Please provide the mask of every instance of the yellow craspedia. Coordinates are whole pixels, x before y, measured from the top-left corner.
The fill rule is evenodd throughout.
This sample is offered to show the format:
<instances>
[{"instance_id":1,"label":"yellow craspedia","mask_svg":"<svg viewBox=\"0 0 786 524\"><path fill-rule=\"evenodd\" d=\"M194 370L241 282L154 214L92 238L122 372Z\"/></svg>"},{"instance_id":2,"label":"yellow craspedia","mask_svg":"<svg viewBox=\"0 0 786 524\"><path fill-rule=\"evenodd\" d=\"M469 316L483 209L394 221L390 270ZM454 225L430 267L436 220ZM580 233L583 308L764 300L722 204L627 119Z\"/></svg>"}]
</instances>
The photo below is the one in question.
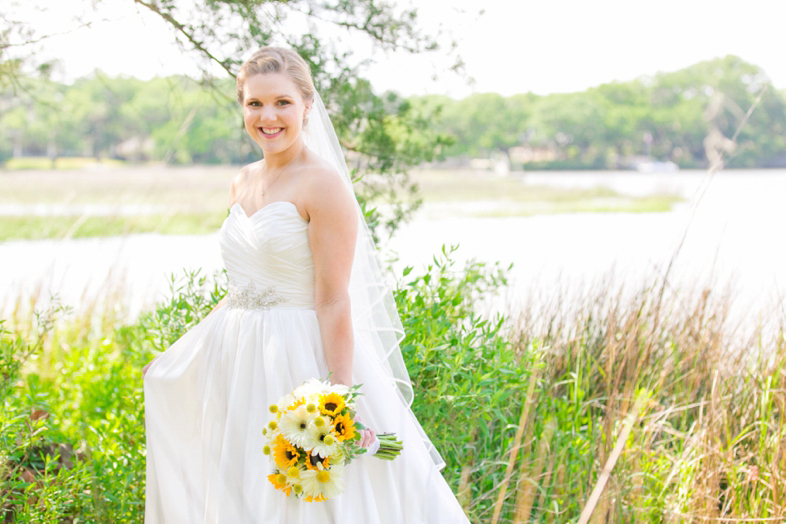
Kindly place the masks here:
<instances>
[{"instance_id":1,"label":"yellow craspedia","mask_svg":"<svg viewBox=\"0 0 786 524\"><path fill-rule=\"evenodd\" d=\"M267 428L263 428L262 431L263 436L267 435Z\"/></svg>"},{"instance_id":2,"label":"yellow craspedia","mask_svg":"<svg viewBox=\"0 0 786 524\"><path fill-rule=\"evenodd\" d=\"M300 495L302 493L303 489L301 485L299 484L295 484L293 487L293 489L296 495Z\"/></svg>"},{"instance_id":3,"label":"yellow craspedia","mask_svg":"<svg viewBox=\"0 0 786 524\"><path fill-rule=\"evenodd\" d=\"M275 431L277 428L277 422L272 420L272 421L269 422L268 426L271 430Z\"/></svg>"},{"instance_id":4,"label":"yellow craspedia","mask_svg":"<svg viewBox=\"0 0 786 524\"><path fill-rule=\"evenodd\" d=\"M317 473L316 477L319 482L325 483L329 481L330 479L330 475L328 471L322 470Z\"/></svg>"},{"instance_id":5,"label":"yellow craspedia","mask_svg":"<svg viewBox=\"0 0 786 524\"><path fill-rule=\"evenodd\" d=\"M278 406L274 404L273 404L269 406L269 411L274 414L278 412Z\"/></svg>"},{"instance_id":6,"label":"yellow craspedia","mask_svg":"<svg viewBox=\"0 0 786 524\"><path fill-rule=\"evenodd\" d=\"M265 455L269 455L271 453L271 449L269 445L265 445L263 448L263 452Z\"/></svg>"},{"instance_id":7,"label":"yellow craspedia","mask_svg":"<svg viewBox=\"0 0 786 524\"><path fill-rule=\"evenodd\" d=\"M332 436L328 434L323 438L323 441L325 445L330 446L334 444L335 440Z\"/></svg>"},{"instance_id":8,"label":"yellow craspedia","mask_svg":"<svg viewBox=\"0 0 786 524\"><path fill-rule=\"evenodd\" d=\"M322 427L325 423L324 419L321 417L317 417L314 421L315 426L319 428L320 427Z\"/></svg>"},{"instance_id":9,"label":"yellow craspedia","mask_svg":"<svg viewBox=\"0 0 786 524\"><path fill-rule=\"evenodd\" d=\"M276 479L278 484L282 485L286 483L286 475L285 475L282 473L278 473Z\"/></svg>"},{"instance_id":10,"label":"yellow craspedia","mask_svg":"<svg viewBox=\"0 0 786 524\"><path fill-rule=\"evenodd\" d=\"M306 405L306 409L309 413L313 413L316 412L317 408L316 404L310 403Z\"/></svg>"},{"instance_id":11,"label":"yellow craspedia","mask_svg":"<svg viewBox=\"0 0 786 524\"><path fill-rule=\"evenodd\" d=\"M295 466L291 466L287 471L287 475L290 477L294 478L298 478L299 476L299 468Z\"/></svg>"}]
</instances>

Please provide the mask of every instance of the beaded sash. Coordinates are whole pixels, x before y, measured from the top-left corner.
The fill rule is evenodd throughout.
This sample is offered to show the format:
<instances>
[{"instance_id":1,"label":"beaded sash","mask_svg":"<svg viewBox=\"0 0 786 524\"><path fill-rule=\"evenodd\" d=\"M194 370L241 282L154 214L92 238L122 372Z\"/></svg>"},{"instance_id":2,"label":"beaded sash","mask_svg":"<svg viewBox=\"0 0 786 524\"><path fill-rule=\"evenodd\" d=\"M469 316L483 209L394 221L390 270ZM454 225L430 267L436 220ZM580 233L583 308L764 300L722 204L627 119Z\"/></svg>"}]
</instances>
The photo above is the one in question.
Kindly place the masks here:
<instances>
[{"instance_id":1,"label":"beaded sash","mask_svg":"<svg viewBox=\"0 0 786 524\"><path fill-rule=\"evenodd\" d=\"M272 286L266 288L258 289L252 280L244 287L239 286L232 282L229 282L227 298L227 308L256 309L269 309L273 306L286 301L287 299L277 294Z\"/></svg>"}]
</instances>

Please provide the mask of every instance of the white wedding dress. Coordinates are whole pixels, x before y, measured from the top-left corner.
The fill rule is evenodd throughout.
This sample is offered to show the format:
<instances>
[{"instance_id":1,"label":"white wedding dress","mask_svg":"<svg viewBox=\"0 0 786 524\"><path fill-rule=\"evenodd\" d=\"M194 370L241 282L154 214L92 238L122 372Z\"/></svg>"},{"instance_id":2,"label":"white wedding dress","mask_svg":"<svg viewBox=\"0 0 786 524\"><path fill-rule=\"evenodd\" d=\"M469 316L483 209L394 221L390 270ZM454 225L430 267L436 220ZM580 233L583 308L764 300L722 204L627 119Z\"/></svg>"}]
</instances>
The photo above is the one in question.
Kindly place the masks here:
<instances>
[{"instance_id":1,"label":"white wedding dress","mask_svg":"<svg viewBox=\"0 0 786 524\"><path fill-rule=\"evenodd\" d=\"M232 206L218 236L230 284L228 302L184 334L150 366L144 381L147 443L145 524L466 524L470 523L431 457L417 421L399 397L374 357L356 343L353 367L353 382L363 384L357 406L363 421L378 432L395 432L404 444L404 451L393 462L362 455L345 469L345 493L325 502L306 502L275 490L267 478L273 466L263 451L262 429L269 419L268 406L309 378L326 378L328 374L314 303L314 269L307 236L307 222L301 217L293 203L281 201L269 204L248 217L239 203Z\"/></svg>"}]
</instances>

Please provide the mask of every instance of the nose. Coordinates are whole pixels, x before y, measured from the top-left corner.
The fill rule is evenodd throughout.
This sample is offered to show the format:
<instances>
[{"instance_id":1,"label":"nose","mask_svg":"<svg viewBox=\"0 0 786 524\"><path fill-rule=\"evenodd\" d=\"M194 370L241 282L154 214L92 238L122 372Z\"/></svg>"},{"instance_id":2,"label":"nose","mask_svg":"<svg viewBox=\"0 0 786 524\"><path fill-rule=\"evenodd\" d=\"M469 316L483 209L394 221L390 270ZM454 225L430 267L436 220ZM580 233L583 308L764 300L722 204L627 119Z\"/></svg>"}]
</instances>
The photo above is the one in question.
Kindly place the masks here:
<instances>
[{"instance_id":1,"label":"nose","mask_svg":"<svg viewBox=\"0 0 786 524\"><path fill-rule=\"evenodd\" d=\"M260 120L264 123L271 123L276 121L277 117L275 109L272 105L266 105L261 108L260 115Z\"/></svg>"}]
</instances>

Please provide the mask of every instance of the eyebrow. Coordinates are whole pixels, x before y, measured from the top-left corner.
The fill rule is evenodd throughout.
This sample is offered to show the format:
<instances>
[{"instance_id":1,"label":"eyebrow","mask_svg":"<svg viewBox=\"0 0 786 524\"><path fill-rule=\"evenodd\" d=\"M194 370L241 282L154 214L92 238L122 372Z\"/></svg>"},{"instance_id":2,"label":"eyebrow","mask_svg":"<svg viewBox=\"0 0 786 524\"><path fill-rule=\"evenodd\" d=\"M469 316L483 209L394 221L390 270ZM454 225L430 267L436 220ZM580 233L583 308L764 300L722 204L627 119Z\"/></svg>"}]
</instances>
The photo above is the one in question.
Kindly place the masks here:
<instances>
[{"instance_id":1,"label":"eyebrow","mask_svg":"<svg viewBox=\"0 0 786 524\"><path fill-rule=\"evenodd\" d=\"M277 100L287 98L294 98L292 95L282 94L278 95L276 95L275 98ZM258 98L254 96L250 96L245 99L247 100L258 100Z\"/></svg>"}]
</instances>

